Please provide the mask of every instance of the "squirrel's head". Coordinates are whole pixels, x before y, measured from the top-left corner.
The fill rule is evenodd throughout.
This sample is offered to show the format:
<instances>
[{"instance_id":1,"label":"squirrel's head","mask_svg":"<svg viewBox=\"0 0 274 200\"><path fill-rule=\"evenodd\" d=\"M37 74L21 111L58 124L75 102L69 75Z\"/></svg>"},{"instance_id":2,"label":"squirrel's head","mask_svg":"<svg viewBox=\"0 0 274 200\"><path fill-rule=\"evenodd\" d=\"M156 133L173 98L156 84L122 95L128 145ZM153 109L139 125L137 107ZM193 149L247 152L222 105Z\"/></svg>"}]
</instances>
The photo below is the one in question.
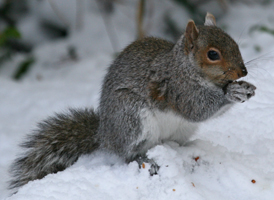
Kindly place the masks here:
<instances>
[{"instance_id":1,"label":"squirrel's head","mask_svg":"<svg viewBox=\"0 0 274 200\"><path fill-rule=\"evenodd\" d=\"M245 66L238 46L236 42L227 34L222 30L216 26L215 18L211 13L207 13L204 26L196 26L194 21L189 21L187 25L185 33L182 41L184 45L180 47L184 49L184 53L188 55L192 53L192 58L194 63L200 68L203 75L215 84L221 87L225 86L228 83L247 75L247 71Z\"/></svg>"}]
</instances>

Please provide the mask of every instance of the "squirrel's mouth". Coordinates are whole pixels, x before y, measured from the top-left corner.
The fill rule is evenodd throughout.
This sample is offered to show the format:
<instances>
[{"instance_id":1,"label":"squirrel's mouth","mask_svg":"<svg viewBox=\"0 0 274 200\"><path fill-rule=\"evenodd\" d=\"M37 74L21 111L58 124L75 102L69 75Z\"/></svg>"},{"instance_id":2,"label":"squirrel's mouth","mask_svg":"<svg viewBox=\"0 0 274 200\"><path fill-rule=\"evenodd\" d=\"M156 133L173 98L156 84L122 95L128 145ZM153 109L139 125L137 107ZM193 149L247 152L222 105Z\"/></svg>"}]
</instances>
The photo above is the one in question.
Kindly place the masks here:
<instances>
[{"instance_id":1,"label":"squirrel's mouth","mask_svg":"<svg viewBox=\"0 0 274 200\"><path fill-rule=\"evenodd\" d=\"M215 82L215 86L216 85L221 88L226 88L228 84L229 84L235 81L236 80L232 80L228 79L230 80L224 79L222 80L217 81L219 82Z\"/></svg>"}]
</instances>

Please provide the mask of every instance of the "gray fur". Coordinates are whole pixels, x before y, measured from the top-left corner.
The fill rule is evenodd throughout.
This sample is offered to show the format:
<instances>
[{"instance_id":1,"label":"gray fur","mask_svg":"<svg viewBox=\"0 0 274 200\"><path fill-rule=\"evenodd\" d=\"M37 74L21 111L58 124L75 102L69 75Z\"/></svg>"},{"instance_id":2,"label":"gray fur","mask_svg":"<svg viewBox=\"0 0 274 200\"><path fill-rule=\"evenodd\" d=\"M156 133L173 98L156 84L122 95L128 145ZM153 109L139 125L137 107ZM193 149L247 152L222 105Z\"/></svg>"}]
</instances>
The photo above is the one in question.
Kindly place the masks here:
<instances>
[{"instance_id":1,"label":"gray fur","mask_svg":"<svg viewBox=\"0 0 274 200\"><path fill-rule=\"evenodd\" d=\"M58 115L39 124L39 129L34 132L22 146L27 149L26 153L13 164L12 169L13 179L11 183L11 188L17 188L32 180L43 178L47 174L63 170L74 163L80 155L92 153L97 148L118 154L128 162L136 160L140 163L147 160L144 155L148 149L166 140L175 140L181 144L185 141L179 138L187 138L195 132L195 125L216 115L234 102L242 102L254 95L255 86L246 82L236 82L235 80L247 74L238 46L229 36L216 26L195 26L194 22L190 20L185 34L180 38L176 44L160 39L151 37L134 42L122 51L117 58L109 68L103 83L98 115L91 109L81 110L71 110L67 115ZM215 64L209 65L207 60L201 56L206 48L214 48L219 50L226 63L225 68ZM154 127L165 122L164 117L174 119L174 124L170 119L167 125L177 126L169 129ZM153 173L157 173L158 166L152 161L154 168ZM151 120L155 124L150 125L146 120ZM163 134L163 130L169 132Z\"/></svg>"},{"instance_id":2,"label":"gray fur","mask_svg":"<svg viewBox=\"0 0 274 200\"><path fill-rule=\"evenodd\" d=\"M88 154L98 148L98 145L94 137L99 124L99 119L92 109L82 109L80 110L70 109L68 113L64 114L58 114L54 117L51 117L44 121L38 124L38 129L28 136L26 142L20 146L27 150L22 156L15 160L10 170L13 176L13 180L10 183L10 189L17 188L32 180L39 179L50 173L55 173L63 170L74 163L80 155Z\"/></svg>"},{"instance_id":3,"label":"gray fur","mask_svg":"<svg viewBox=\"0 0 274 200\"><path fill-rule=\"evenodd\" d=\"M146 152L147 149L141 150L144 147L150 146L145 143L132 145L143 133L141 127L140 111L144 108L152 110L158 109L164 112L172 111L185 120L192 122L200 122L206 120L214 115L224 106L235 102L225 94L224 89L228 83L227 79L222 86L213 83L205 76L195 58L195 54L191 51L188 55L185 49L186 39L184 36L175 44L156 38L146 38L140 41L135 42L126 48L114 62L110 67L104 81L99 111L101 121L99 127L98 132L101 148L107 149L108 151L117 153L128 161L133 161L139 152ZM242 59L237 45L230 37L217 27L213 27L199 26L199 32L204 35L198 36L203 39L195 42L194 49L205 44L204 37L207 37L208 41L213 44L221 42L227 44L227 50L232 53L224 53L224 56L237 52L237 56L233 60L233 64L242 63ZM151 95L151 89L159 91L158 95L165 100L155 100ZM243 87L236 89L241 93L247 90ZM215 35L223 35L221 39L216 38ZM209 35L213 30L215 34ZM134 151L137 147L138 151Z\"/></svg>"}]
</instances>

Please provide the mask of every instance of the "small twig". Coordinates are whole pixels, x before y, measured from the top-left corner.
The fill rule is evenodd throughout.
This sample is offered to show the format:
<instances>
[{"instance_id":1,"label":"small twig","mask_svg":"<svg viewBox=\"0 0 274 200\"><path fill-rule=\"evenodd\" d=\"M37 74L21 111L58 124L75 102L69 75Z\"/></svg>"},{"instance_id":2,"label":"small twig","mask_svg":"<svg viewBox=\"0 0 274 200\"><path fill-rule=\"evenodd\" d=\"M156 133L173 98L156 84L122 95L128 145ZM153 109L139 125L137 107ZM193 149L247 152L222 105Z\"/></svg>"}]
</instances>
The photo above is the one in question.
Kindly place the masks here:
<instances>
[{"instance_id":1,"label":"small twig","mask_svg":"<svg viewBox=\"0 0 274 200\"><path fill-rule=\"evenodd\" d=\"M145 36L143 28L143 24L145 5L145 0L139 0L137 10L137 25L138 37L139 39L144 37Z\"/></svg>"},{"instance_id":2,"label":"small twig","mask_svg":"<svg viewBox=\"0 0 274 200\"><path fill-rule=\"evenodd\" d=\"M145 29L147 33L151 30L153 22L152 23L152 19L154 12L154 4L152 0L148 0L150 1L147 1L148 6L146 7L148 7L147 14L148 12L147 18L148 20L145 26Z\"/></svg>"}]
</instances>

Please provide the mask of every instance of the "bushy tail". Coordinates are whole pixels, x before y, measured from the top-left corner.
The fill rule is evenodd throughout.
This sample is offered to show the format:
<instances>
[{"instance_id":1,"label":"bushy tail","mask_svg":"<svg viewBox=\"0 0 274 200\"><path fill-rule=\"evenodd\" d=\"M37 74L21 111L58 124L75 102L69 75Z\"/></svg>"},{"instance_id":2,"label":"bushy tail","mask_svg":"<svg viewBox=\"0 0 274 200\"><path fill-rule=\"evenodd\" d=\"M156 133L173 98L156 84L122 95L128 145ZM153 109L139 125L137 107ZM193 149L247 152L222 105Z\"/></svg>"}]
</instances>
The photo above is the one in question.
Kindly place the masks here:
<instances>
[{"instance_id":1,"label":"bushy tail","mask_svg":"<svg viewBox=\"0 0 274 200\"><path fill-rule=\"evenodd\" d=\"M91 109L78 110L70 109L67 114L56 114L56 116L49 118L38 125L38 129L28 136L27 141L21 145L26 151L23 156L16 159L11 168L12 179L10 183L10 189L16 189L32 180L40 179L49 174L64 170L75 162L81 155L88 154L97 149L99 145L96 141L95 135L96 135L99 123L99 116Z\"/></svg>"}]
</instances>

